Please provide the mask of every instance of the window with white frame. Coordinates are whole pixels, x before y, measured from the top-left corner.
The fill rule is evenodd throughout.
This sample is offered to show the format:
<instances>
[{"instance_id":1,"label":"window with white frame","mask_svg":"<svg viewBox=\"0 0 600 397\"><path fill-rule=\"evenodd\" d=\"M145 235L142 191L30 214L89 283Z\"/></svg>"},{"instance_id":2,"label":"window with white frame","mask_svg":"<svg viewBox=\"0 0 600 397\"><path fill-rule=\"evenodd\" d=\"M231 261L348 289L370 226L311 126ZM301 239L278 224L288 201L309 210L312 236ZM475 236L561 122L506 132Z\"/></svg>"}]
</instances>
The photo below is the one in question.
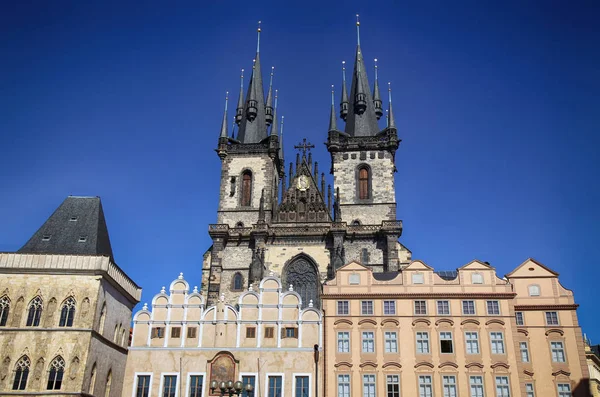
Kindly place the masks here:
<instances>
[{"instance_id":1,"label":"window with white frame","mask_svg":"<svg viewBox=\"0 0 600 397\"><path fill-rule=\"evenodd\" d=\"M467 354L480 354L478 336L478 332L474 331L467 331L469 332L465 332L465 336L466 350Z\"/></svg>"},{"instance_id":2,"label":"window with white frame","mask_svg":"<svg viewBox=\"0 0 600 397\"><path fill-rule=\"evenodd\" d=\"M503 335L503 333L501 332L491 332L490 335L491 350L492 354L505 354Z\"/></svg>"},{"instance_id":3,"label":"window with white frame","mask_svg":"<svg viewBox=\"0 0 600 397\"><path fill-rule=\"evenodd\" d=\"M187 397L202 397L203 380L203 376L201 375L190 375L189 380L189 396Z\"/></svg>"},{"instance_id":4,"label":"window with white frame","mask_svg":"<svg viewBox=\"0 0 600 397\"><path fill-rule=\"evenodd\" d=\"M487 301L487 314L490 315L499 315L500 313L500 309L499 302L494 300L495 301Z\"/></svg>"},{"instance_id":5,"label":"window with white frame","mask_svg":"<svg viewBox=\"0 0 600 397\"><path fill-rule=\"evenodd\" d=\"M427 302L423 300L416 300L418 301L414 301L414 311L415 315L426 315L427 313Z\"/></svg>"},{"instance_id":6,"label":"window with white frame","mask_svg":"<svg viewBox=\"0 0 600 397\"><path fill-rule=\"evenodd\" d=\"M473 273L471 279L472 277L472 283L475 284L483 284L483 275L479 273Z\"/></svg>"},{"instance_id":7,"label":"window with white frame","mask_svg":"<svg viewBox=\"0 0 600 397\"><path fill-rule=\"evenodd\" d=\"M338 390L337 397L350 397L350 375L348 374L341 374L337 376L338 382Z\"/></svg>"},{"instance_id":8,"label":"window with white frame","mask_svg":"<svg viewBox=\"0 0 600 397\"><path fill-rule=\"evenodd\" d=\"M526 362L525 363L529 362L529 353L528 346L527 342L519 342L519 345L521 357L522 362Z\"/></svg>"},{"instance_id":9,"label":"window with white frame","mask_svg":"<svg viewBox=\"0 0 600 397\"><path fill-rule=\"evenodd\" d=\"M561 397L570 397L572 396L571 392L571 388L570 384L566 383L562 383L557 385L558 392L558 396Z\"/></svg>"},{"instance_id":10,"label":"window with white frame","mask_svg":"<svg viewBox=\"0 0 600 397\"><path fill-rule=\"evenodd\" d=\"M241 380L244 387L242 393L242 397L254 397L254 391L249 392L245 390L247 385L251 385L255 390L255 384L256 380L254 375L243 375Z\"/></svg>"},{"instance_id":11,"label":"window with white frame","mask_svg":"<svg viewBox=\"0 0 600 397\"><path fill-rule=\"evenodd\" d=\"M449 301L445 300L443 301L437 301L437 314L440 315L448 315L450 314L450 310Z\"/></svg>"},{"instance_id":12,"label":"window with white frame","mask_svg":"<svg viewBox=\"0 0 600 397\"><path fill-rule=\"evenodd\" d=\"M556 342L551 342L551 349L552 361L555 362L565 362L565 355L563 343L558 341Z\"/></svg>"},{"instance_id":13,"label":"window with white frame","mask_svg":"<svg viewBox=\"0 0 600 397\"><path fill-rule=\"evenodd\" d=\"M423 284L424 282L424 277L423 273L413 273L412 276L412 284Z\"/></svg>"},{"instance_id":14,"label":"window with white frame","mask_svg":"<svg viewBox=\"0 0 600 397\"><path fill-rule=\"evenodd\" d=\"M393 300L386 301L388 300L384 301L384 315L395 315L396 313L396 302Z\"/></svg>"},{"instance_id":15,"label":"window with white frame","mask_svg":"<svg viewBox=\"0 0 600 397\"><path fill-rule=\"evenodd\" d=\"M350 336L349 332L345 331L342 331L337 333L338 352L341 353L349 353L350 351Z\"/></svg>"},{"instance_id":16,"label":"window with white frame","mask_svg":"<svg viewBox=\"0 0 600 397\"><path fill-rule=\"evenodd\" d=\"M361 301L361 314L364 315L373 315L373 301Z\"/></svg>"},{"instance_id":17,"label":"window with white frame","mask_svg":"<svg viewBox=\"0 0 600 397\"><path fill-rule=\"evenodd\" d=\"M429 342L429 334L428 332L420 331L421 332L416 332L416 350L418 354L428 354L430 353Z\"/></svg>"},{"instance_id":18,"label":"window with white frame","mask_svg":"<svg viewBox=\"0 0 600 397\"><path fill-rule=\"evenodd\" d=\"M504 376L498 376L495 378L496 390L496 396L499 397L510 397L510 390L509 381L508 377Z\"/></svg>"},{"instance_id":19,"label":"window with white frame","mask_svg":"<svg viewBox=\"0 0 600 397\"><path fill-rule=\"evenodd\" d=\"M370 331L364 331L366 332L362 332L362 352L367 353L373 353L374 351L374 332Z\"/></svg>"},{"instance_id":20,"label":"window with white frame","mask_svg":"<svg viewBox=\"0 0 600 397\"><path fill-rule=\"evenodd\" d=\"M397 353L398 351L397 338L397 333L392 331L385 331L384 335L385 337L385 352L388 353Z\"/></svg>"},{"instance_id":21,"label":"window with white frame","mask_svg":"<svg viewBox=\"0 0 600 397\"><path fill-rule=\"evenodd\" d=\"M483 378L482 376L471 376L469 377L470 393L470 397L485 397L484 393Z\"/></svg>"},{"instance_id":22,"label":"window with white frame","mask_svg":"<svg viewBox=\"0 0 600 397\"><path fill-rule=\"evenodd\" d=\"M337 314L340 315L348 315L349 313L349 301L337 301Z\"/></svg>"},{"instance_id":23,"label":"window with white frame","mask_svg":"<svg viewBox=\"0 0 600 397\"><path fill-rule=\"evenodd\" d=\"M440 351L445 354L454 353L453 347L453 343L452 332L440 332Z\"/></svg>"},{"instance_id":24,"label":"window with white frame","mask_svg":"<svg viewBox=\"0 0 600 397\"><path fill-rule=\"evenodd\" d=\"M530 285L528 288L529 292L529 296L540 296L540 289L539 285Z\"/></svg>"},{"instance_id":25,"label":"window with white frame","mask_svg":"<svg viewBox=\"0 0 600 397\"><path fill-rule=\"evenodd\" d=\"M443 397L457 397L456 377L452 375L443 375L442 377Z\"/></svg>"},{"instance_id":26,"label":"window with white frame","mask_svg":"<svg viewBox=\"0 0 600 397\"><path fill-rule=\"evenodd\" d=\"M164 397L175 397L177 389L177 376L175 375L166 375L164 376L163 377L163 386L161 396Z\"/></svg>"},{"instance_id":27,"label":"window with white frame","mask_svg":"<svg viewBox=\"0 0 600 397\"><path fill-rule=\"evenodd\" d=\"M295 379L295 392L294 396L297 397L308 397L309 395L309 377L307 376L296 376Z\"/></svg>"},{"instance_id":28,"label":"window with white frame","mask_svg":"<svg viewBox=\"0 0 600 397\"><path fill-rule=\"evenodd\" d=\"M360 276L357 274L351 274L349 277L349 284L352 285L359 285L360 283ZM364 262L363 264L365 264Z\"/></svg>"},{"instance_id":29,"label":"window with white frame","mask_svg":"<svg viewBox=\"0 0 600 397\"><path fill-rule=\"evenodd\" d=\"M557 326L559 325L559 321L557 312L547 312L545 313L546 319L546 324L548 325Z\"/></svg>"},{"instance_id":30,"label":"window with white frame","mask_svg":"<svg viewBox=\"0 0 600 397\"><path fill-rule=\"evenodd\" d=\"M524 316L523 312L515 312L516 325L521 326L525 325L524 324Z\"/></svg>"},{"instance_id":31,"label":"window with white frame","mask_svg":"<svg viewBox=\"0 0 600 397\"><path fill-rule=\"evenodd\" d=\"M419 389L419 397L433 397L432 383L432 379L430 375L419 375L418 379Z\"/></svg>"},{"instance_id":32,"label":"window with white frame","mask_svg":"<svg viewBox=\"0 0 600 397\"><path fill-rule=\"evenodd\" d=\"M149 397L150 386L151 376L149 375L139 375L137 376L136 397Z\"/></svg>"},{"instance_id":33,"label":"window with white frame","mask_svg":"<svg viewBox=\"0 0 600 397\"><path fill-rule=\"evenodd\" d=\"M399 375L387 375L386 378L387 393L387 397L400 397L400 380Z\"/></svg>"},{"instance_id":34,"label":"window with white frame","mask_svg":"<svg viewBox=\"0 0 600 397\"><path fill-rule=\"evenodd\" d=\"M469 301L464 301L462 302L463 312L464 315L474 315L476 314L475 307L475 302L471 300L467 300Z\"/></svg>"},{"instance_id":35,"label":"window with white frame","mask_svg":"<svg viewBox=\"0 0 600 397\"><path fill-rule=\"evenodd\" d=\"M267 383L268 391L268 397L281 397L282 393L282 377L280 376L268 376L268 385Z\"/></svg>"},{"instance_id":36,"label":"window with white frame","mask_svg":"<svg viewBox=\"0 0 600 397\"><path fill-rule=\"evenodd\" d=\"M535 394L534 387L533 383L526 383L525 386L526 393L526 397L535 397Z\"/></svg>"},{"instance_id":37,"label":"window with white frame","mask_svg":"<svg viewBox=\"0 0 600 397\"><path fill-rule=\"evenodd\" d=\"M376 392L375 383L375 374L364 374L363 377L363 397L376 397L375 390Z\"/></svg>"}]
</instances>

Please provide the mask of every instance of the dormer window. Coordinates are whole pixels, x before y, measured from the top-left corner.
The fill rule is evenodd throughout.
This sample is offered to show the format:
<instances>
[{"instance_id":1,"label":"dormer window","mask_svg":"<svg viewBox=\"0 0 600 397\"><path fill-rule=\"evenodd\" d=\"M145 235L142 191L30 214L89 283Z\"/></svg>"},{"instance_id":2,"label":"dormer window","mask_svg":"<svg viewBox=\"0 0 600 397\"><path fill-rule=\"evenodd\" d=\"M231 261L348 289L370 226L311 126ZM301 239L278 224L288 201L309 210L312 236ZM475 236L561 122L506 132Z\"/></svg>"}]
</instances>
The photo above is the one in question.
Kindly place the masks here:
<instances>
[{"instance_id":1,"label":"dormer window","mask_svg":"<svg viewBox=\"0 0 600 397\"><path fill-rule=\"evenodd\" d=\"M71 216L69 220L69 221L74 222L76 222L78 220L78 216Z\"/></svg>"},{"instance_id":2,"label":"dormer window","mask_svg":"<svg viewBox=\"0 0 600 397\"><path fill-rule=\"evenodd\" d=\"M80 236L78 240L78 242L86 242L87 240L87 236Z\"/></svg>"},{"instance_id":3,"label":"dormer window","mask_svg":"<svg viewBox=\"0 0 600 397\"><path fill-rule=\"evenodd\" d=\"M416 273L412 274L412 283L415 284L423 284L424 282L424 277L423 273Z\"/></svg>"},{"instance_id":4,"label":"dormer window","mask_svg":"<svg viewBox=\"0 0 600 397\"><path fill-rule=\"evenodd\" d=\"M349 284L352 285L359 285L360 283L360 276L357 274L351 274L349 277Z\"/></svg>"},{"instance_id":5,"label":"dormer window","mask_svg":"<svg viewBox=\"0 0 600 397\"><path fill-rule=\"evenodd\" d=\"M529 296L540 296L540 289L539 285L530 285L528 288L529 292Z\"/></svg>"},{"instance_id":6,"label":"dormer window","mask_svg":"<svg viewBox=\"0 0 600 397\"><path fill-rule=\"evenodd\" d=\"M483 278L482 274L478 273L473 273L472 276L472 284L483 284Z\"/></svg>"},{"instance_id":7,"label":"dormer window","mask_svg":"<svg viewBox=\"0 0 600 397\"><path fill-rule=\"evenodd\" d=\"M49 235L43 235L42 237L42 241L50 241L51 236Z\"/></svg>"}]
</instances>

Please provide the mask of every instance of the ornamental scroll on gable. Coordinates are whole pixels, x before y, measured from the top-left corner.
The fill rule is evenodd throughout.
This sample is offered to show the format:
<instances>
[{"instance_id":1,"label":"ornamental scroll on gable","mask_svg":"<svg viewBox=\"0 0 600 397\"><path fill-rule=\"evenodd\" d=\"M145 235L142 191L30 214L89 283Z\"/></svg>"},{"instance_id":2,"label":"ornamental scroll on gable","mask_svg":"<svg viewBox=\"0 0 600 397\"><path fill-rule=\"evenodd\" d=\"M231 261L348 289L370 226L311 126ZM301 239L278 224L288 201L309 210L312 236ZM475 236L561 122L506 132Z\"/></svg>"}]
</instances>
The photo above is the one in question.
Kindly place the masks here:
<instances>
[{"instance_id":1,"label":"ornamental scroll on gable","mask_svg":"<svg viewBox=\"0 0 600 397\"><path fill-rule=\"evenodd\" d=\"M318 178L317 164L315 163L315 171L311 170L311 156L307 159L303 154L301 162L297 162L296 168L296 172L290 180L289 186L282 199L277 212L277 222L331 222L330 209L325 200L326 195L323 175L320 190L317 182Z\"/></svg>"}]
</instances>

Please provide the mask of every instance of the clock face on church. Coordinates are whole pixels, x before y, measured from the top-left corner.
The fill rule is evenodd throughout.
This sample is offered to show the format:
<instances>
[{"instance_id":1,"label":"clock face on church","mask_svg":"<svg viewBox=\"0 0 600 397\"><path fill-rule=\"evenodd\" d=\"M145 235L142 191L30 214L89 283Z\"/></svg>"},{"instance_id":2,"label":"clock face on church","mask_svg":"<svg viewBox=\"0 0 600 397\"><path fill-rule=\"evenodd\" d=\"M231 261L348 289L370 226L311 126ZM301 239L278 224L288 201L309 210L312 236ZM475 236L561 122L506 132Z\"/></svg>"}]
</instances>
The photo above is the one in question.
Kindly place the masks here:
<instances>
[{"instance_id":1,"label":"clock face on church","mask_svg":"<svg viewBox=\"0 0 600 397\"><path fill-rule=\"evenodd\" d=\"M305 175L303 175L298 177L296 184L297 189L301 191L306 191L309 187L309 181L307 176Z\"/></svg>"}]
</instances>

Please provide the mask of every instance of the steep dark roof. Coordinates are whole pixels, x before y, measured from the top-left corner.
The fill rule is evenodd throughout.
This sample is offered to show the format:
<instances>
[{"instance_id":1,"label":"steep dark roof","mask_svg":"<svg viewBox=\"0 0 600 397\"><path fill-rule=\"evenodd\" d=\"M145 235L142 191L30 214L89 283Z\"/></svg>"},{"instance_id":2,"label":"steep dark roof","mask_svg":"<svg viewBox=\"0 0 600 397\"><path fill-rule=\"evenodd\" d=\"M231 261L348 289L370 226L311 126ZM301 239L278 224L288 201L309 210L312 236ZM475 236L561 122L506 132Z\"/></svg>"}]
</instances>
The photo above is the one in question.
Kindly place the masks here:
<instances>
[{"instance_id":1,"label":"steep dark roof","mask_svg":"<svg viewBox=\"0 0 600 397\"><path fill-rule=\"evenodd\" d=\"M375 273L375 272L372 274L375 279L379 281L389 281L395 279L400 273L396 271L394 272L385 272Z\"/></svg>"},{"instance_id":2,"label":"steep dark roof","mask_svg":"<svg viewBox=\"0 0 600 397\"><path fill-rule=\"evenodd\" d=\"M265 107L264 92L259 53L257 52L250 82L248 89L243 111L244 116L239 127L238 136L238 140L243 143L257 143L267 138L267 126L265 118ZM250 99L256 101L257 113L256 118L251 121L246 117L246 113Z\"/></svg>"},{"instance_id":3,"label":"steep dark roof","mask_svg":"<svg viewBox=\"0 0 600 397\"><path fill-rule=\"evenodd\" d=\"M350 96L349 101L349 109L346 121L345 132L352 136L375 136L379 131L374 105L370 90L361 47L357 45L354 69L352 79ZM361 114L356 113L354 109L357 91L362 92L366 98L366 110Z\"/></svg>"},{"instance_id":4,"label":"steep dark roof","mask_svg":"<svg viewBox=\"0 0 600 397\"><path fill-rule=\"evenodd\" d=\"M99 255L108 256L114 261L107 227L100 199L99 197L83 197L69 196L63 202L21 249L16 252L21 253L81 255Z\"/></svg>"}]
</instances>

